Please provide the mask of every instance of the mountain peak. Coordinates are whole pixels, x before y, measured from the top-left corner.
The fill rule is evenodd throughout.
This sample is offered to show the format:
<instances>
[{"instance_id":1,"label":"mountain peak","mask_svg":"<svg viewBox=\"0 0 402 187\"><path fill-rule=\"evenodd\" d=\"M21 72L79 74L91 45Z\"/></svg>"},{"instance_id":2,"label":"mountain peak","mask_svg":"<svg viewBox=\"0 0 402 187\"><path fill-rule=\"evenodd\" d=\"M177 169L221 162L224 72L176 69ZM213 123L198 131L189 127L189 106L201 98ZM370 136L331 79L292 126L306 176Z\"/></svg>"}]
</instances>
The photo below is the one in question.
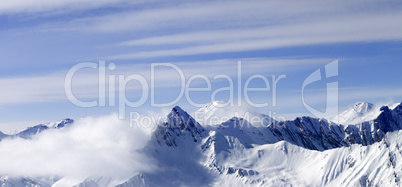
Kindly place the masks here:
<instances>
[{"instance_id":1,"label":"mountain peak","mask_svg":"<svg viewBox=\"0 0 402 187\"><path fill-rule=\"evenodd\" d=\"M380 108L371 103L367 102L357 102L350 108L341 113L337 116L334 118L330 118L332 119L330 120L337 119L340 124L357 124L361 123L365 121L369 121L375 119L381 112Z\"/></svg>"},{"instance_id":2,"label":"mountain peak","mask_svg":"<svg viewBox=\"0 0 402 187\"><path fill-rule=\"evenodd\" d=\"M186 112L178 106L175 106L172 110L168 115L168 117L167 121L170 126L174 126L177 127L182 130L192 128L200 128L197 126L199 126L197 122Z\"/></svg>"},{"instance_id":3,"label":"mountain peak","mask_svg":"<svg viewBox=\"0 0 402 187\"><path fill-rule=\"evenodd\" d=\"M180 114L182 115L186 113L185 111L178 106L174 106L176 107L173 107L171 113L175 113Z\"/></svg>"},{"instance_id":4,"label":"mountain peak","mask_svg":"<svg viewBox=\"0 0 402 187\"><path fill-rule=\"evenodd\" d=\"M212 109L218 107L223 107L227 105L228 104L224 101L214 101L212 102L211 102L202 108L203 109L207 110Z\"/></svg>"},{"instance_id":5,"label":"mountain peak","mask_svg":"<svg viewBox=\"0 0 402 187\"><path fill-rule=\"evenodd\" d=\"M74 120L69 118L65 118L67 119L64 119L54 123L48 123L47 126L52 129L58 129L63 128L74 123Z\"/></svg>"},{"instance_id":6,"label":"mountain peak","mask_svg":"<svg viewBox=\"0 0 402 187\"><path fill-rule=\"evenodd\" d=\"M374 108L374 104L367 102L358 102L354 104L353 109L353 110L359 114L364 114L370 111Z\"/></svg>"},{"instance_id":7,"label":"mountain peak","mask_svg":"<svg viewBox=\"0 0 402 187\"><path fill-rule=\"evenodd\" d=\"M158 126L154 133L157 142L161 145L162 142L165 142L166 145L175 147L182 142L178 139L186 139L185 137L189 138L196 142L200 141L205 134L204 130L194 118L193 118L186 112L178 106L175 106L172 110L167 117L167 121L160 124Z\"/></svg>"},{"instance_id":8,"label":"mountain peak","mask_svg":"<svg viewBox=\"0 0 402 187\"><path fill-rule=\"evenodd\" d=\"M204 126L213 126L218 125L224 122L229 119L226 117L233 117L242 114L243 110L239 107L233 106L229 104L231 103L224 101L214 101L210 103L201 108L194 113L194 115L197 121Z\"/></svg>"}]
</instances>

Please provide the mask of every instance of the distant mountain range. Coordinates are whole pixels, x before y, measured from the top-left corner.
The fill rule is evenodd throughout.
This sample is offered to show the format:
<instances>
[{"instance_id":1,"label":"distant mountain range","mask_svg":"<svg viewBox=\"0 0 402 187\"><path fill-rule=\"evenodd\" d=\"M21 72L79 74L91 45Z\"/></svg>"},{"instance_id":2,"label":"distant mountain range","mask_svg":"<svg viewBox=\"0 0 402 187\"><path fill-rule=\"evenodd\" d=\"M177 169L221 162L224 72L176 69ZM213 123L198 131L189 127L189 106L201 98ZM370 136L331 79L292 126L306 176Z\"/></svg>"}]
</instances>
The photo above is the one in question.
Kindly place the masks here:
<instances>
[{"instance_id":1,"label":"distant mountain range","mask_svg":"<svg viewBox=\"0 0 402 187\"><path fill-rule=\"evenodd\" d=\"M35 126L29 127L25 129L19 131L13 134L5 134L1 132L0 133L0 141L2 138L9 137L18 137L26 139L28 139L35 135L40 133L46 130L51 129L61 129L69 126L73 124L74 122L74 120L67 118L65 119L54 123L40 124Z\"/></svg>"},{"instance_id":2,"label":"distant mountain range","mask_svg":"<svg viewBox=\"0 0 402 187\"><path fill-rule=\"evenodd\" d=\"M402 104L378 107L370 103L360 102L332 119L321 119L310 117L299 117L293 120L283 121L276 121L266 115L253 113L252 116L258 116L262 119L259 123L237 116L218 124L201 124L178 106L174 107L167 117L166 121L160 123L154 131L150 140L140 151L149 157L155 160L158 170L139 173L123 181L117 182L106 176L89 176L75 186L177 186L400 186L402 174ZM18 177L2 176L0 182L4 186L62 186L63 176L54 180L44 178ZM0 139L21 137L27 139L48 129L54 129L67 128L75 123L72 119L66 119L56 123L39 125L28 128L12 135L7 135L0 133ZM228 111L225 107L219 107L219 102L214 102L197 111L208 119L219 113L224 113ZM339 119L339 124L330 120Z\"/></svg>"}]
</instances>

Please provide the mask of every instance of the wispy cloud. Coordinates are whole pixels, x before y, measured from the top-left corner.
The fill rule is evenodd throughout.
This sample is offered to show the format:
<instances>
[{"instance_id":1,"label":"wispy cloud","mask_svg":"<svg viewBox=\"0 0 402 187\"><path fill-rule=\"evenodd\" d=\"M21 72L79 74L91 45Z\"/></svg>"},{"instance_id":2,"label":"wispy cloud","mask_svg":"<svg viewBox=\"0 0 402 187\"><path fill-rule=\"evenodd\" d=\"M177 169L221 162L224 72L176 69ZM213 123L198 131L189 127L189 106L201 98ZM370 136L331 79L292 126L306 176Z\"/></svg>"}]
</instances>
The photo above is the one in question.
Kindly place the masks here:
<instances>
[{"instance_id":1,"label":"wispy cloud","mask_svg":"<svg viewBox=\"0 0 402 187\"><path fill-rule=\"evenodd\" d=\"M107 58L114 59L124 59L169 56L193 55L214 53L233 52L250 51L255 50L297 46L320 44L351 42L364 42L398 40L402 40L402 33L398 31L402 30L402 25L398 23L402 13L389 13L377 15L362 15L351 17L345 16L318 21L268 27L249 29L239 29L219 30L179 34L147 38L122 42L117 45L130 46L146 46L157 45L166 46L167 49L146 51L115 55ZM186 46L181 49L173 45Z\"/></svg>"},{"instance_id":2,"label":"wispy cloud","mask_svg":"<svg viewBox=\"0 0 402 187\"><path fill-rule=\"evenodd\" d=\"M32 1L26 0L13 0L15 1L0 0L0 14L16 14L33 13L61 11L86 10L84 9L98 8L103 6L120 4L126 2L122 0L101 0L97 1L83 0L59 0L61 1L43 0Z\"/></svg>"},{"instance_id":3,"label":"wispy cloud","mask_svg":"<svg viewBox=\"0 0 402 187\"><path fill-rule=\"evenodd\" d=\"M364 1L328 1L324 2L313 0L300 2L291 0L279 1L261 1L257 0L247 1L212 1L200 2L176 1L172 3L164 3L160 1L153 1L137 6L125 1L116 1L103 0L93 4L97 6L104 6L104 4L128 4L126 9L116 13L105 13L87 16L83 15L56 21L41 23L36 28L41 31L68 32L107 34L119 34L120 41L110 40L101 46L108 46L112 48L121 48L103 56L108 59L130 59L156 57L195 55L218 53L251 51L256 50L309 45L356 42L391 41L402 39L402 28L399 19L402 15L400 9L402 5L396 1L390 0L383 3L374 0ZM81 5L81 1L62 1L55 3L46 0L42 0L41 9L55 9L73 4ZM20 6L28 9L32 7L18 2L5 4L4 11L13 9Z\"/></svg>"},{"instance_id":4,"label":"wispy cloud","mask_svg":"<svg viewBox=\"0 0 402 187\"><path fill-rule=\"evenodd\" d=\"M273 26L289 24L305 23L322 20L320 21L330 20L336 17L347 17L352 18L359 15L375 15L390 12L398 12L398 5L395 1L391 1L387 4L374 1L360 1L356 2L344 1L331 1L323 2L314 0L301 2L292 0L278 1L267 1L253 0L251 1L212 1L194 2L180 1L170 4L155 4L142 9L94 17L81 18L68 23L63 27L72 27L93 32L109 32L124 31L147 30L153 30L165 28L170 29L168 32L166 29L164 33L185 30L199 30L225 28L243 28L261 26Z\"/></svg>"}]
</instances>

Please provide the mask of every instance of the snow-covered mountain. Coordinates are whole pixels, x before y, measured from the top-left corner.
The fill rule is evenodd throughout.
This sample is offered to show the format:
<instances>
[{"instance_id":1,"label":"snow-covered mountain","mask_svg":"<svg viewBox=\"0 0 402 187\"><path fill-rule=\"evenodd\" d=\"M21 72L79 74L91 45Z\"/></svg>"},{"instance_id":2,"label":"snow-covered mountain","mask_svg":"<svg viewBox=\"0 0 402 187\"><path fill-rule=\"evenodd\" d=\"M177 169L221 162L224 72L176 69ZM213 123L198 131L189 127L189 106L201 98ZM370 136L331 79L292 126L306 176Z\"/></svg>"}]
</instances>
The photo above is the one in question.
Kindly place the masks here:
<instances>
[{"instance_id":1,"label":"snow-covered mountain","mask_svg":"<svg viewBox=\"0 0 402 187\"><path fill-rule=\"evenodd\" d=\"M161 167L173 168L178 169L179 173L189 167L195 169L197 174L201 173L208 178L213 178L212 182L193 179L198 183L187 183L181 180L182 184L190 186L195 185L231 186L240 184L253 186L258 185L266 186L287 185L335 185L345 186L366 184L398 185L401 173L398 169L402 166L394 160L400 157L399 146L402 142L398 137L402 128L402 104L391 110L386 106L381 109L381 113L374 121L361 124L344 126L332 123L327 120L308 117L298 118L292 121L272 123L264 127L255 127L243 119L235 117L213 129L197 125L191 126L193 130L180 131L181 133L170 133L176 131L170 127L160 128L168 130L167 133L154 134L155 138L169 140L152 147L156 160L162 160L173 155L183 161L189 158L200 157L198 163L182 164L165 165L167 161L163 161ZM203 138L201 144L191 138L180 139L179 137L202 137L201 133L196 135L190 132L204 132L208 132L207 136ZM150 176L150 180L173 186L179 184L162 181L151 173L144 173ZM186 146L173 146L170 140L174 140L175 144L186 144ZM190 118L187 113L179 112L184 115L186 119ZM181 110L178 106L172 111ZM204 168L210 168L205 174ZM192 149L185 148L190 144ZM378 173L383 173L379 178ZM387 146L393 148L387 150ZM307 172L310 176L305 176Z\"/></svg>"},{"instance_id":2,"label":"snow-covered mountain","mask_svg":"<svg viewBox=\"0 0 402 187\"><path fill-rule=\"evenodd\" d=\"M146 146L138 151L144 154L153 161L157 169L142 172L123 179L110 178L109 176L87 176L80 179L71 180L67 177L45 177L39 178L2 176L0 184L7 186L138 186L400 186L402 174L402 103L391 107L385 106L378 108L370 103L356 103L352 110L348 110L339 115L350 121L366 119L371 119L354 124L338 124L325 119L320 119L309 117L301 117L288 121L282 121L264 120L258 125L238 116L234 116L222 123L213 125L207 124L201 124L194 118L178 106L174 107L167 117L166 121L160 123L155 130ZM214 106L218 103L213 103L199 110L210 117L220 110ZM71 123L67 122L60 126L65 126ZM54 129L60 125L52 125ZM259 116L264 118L264 115L254 115ZM40 132L34 130L28 132Z\"/></svg>"},{"instance_id":3,"label":"snow-covered mountain","mask_svg":"<svg viewBox=\"0 0 402 187\"><path fill-rule=\"evenodd\" d=\"M380 109L380 107L376 107L374 104L366 102L357 102L350 108L340 113L339 115L332 118L334 121L339 120L338 122L341 124L355 124L375 119L381 112L379 109Z\"/></svg>"},{"instance_id":4,"label":"snow-covered mountain","mask_svg":"<svg viewBox=\"0 0 402 187\"><path fill-rule=\"evenodd\" d=\"M243 118L250 119L261 119L260 121L256 120L249 120L249 123L251 123L255 126L262 126L276 121L266 114L262 114L257 112L248 110L244 108L235 106L230 106L230 104L226 102L222 101L214 101L194 112L194 118L202 125L207 128L213 128L220 125L233 117Z\"/></svg>"},{"instance_id":5,"label":"snow-covered mountain","mask_svg":"<svg viewBox=\"0 0 402 187\"><path fill-rule=\"evenodd\" d=\"M353 106L346 110L342 112L338 115L329 119L342 124L346 125L351 124L357 124L376 119L381 113L381 110L380 110L382 106L378 106L368 102L358 102L353 105ZM399 103L395 103L397 104L387 105L390 109L394 109L395 107L399 105Z\"/></svg>"},{"instance_id":6,"label":"snow-covered mountain","mask_svg":"<svg viewBox=\"0 0 402 187\"><path fill-rule=\"evenodd\" d=\"M70 125L74 123L74 120L67 118L54 123L50 123L40 124L35 126L29 127L20 131L15 133L16 134L8 135L9 136L14 136L23 138L27 139L32 137L33 136L42 132L43 131L50 129L61 129ZM0 138L1 140L1 136Z\"/></svg>"},{"instance_id":7,"label":"snow-covered mountain","mask_svg":"<svg viewBox=\"0 0 402 187\"><path fill-rule=\"evenodd\" d=\"M214 101L201 108L194 113L194 116L197 120L200 123L204 126L213 126L218 125L226 121L228 119L224 120L224 116L231 117L236 116L235 112L239 112L229 106L225 106L228 104L223 101Z\"/></svg>"},{"instance_id":8,"label":"snow-covered mountain","mask_svg":"<svg viewBox=\"0 0 402 187\"><path fill-rule=\"evenodd\" d=\"M25 129L18 131L13 134L5 134L0 131L0 142L3 138L10 137L18 137L26 139L28 139L35 135L39 134L44 131L50 129L62 129L71 125L74 123L74 120L69 118L67 118L57 122L51 123L40 124L35 126L25 128Z\"/></svg>"}]
</instances>

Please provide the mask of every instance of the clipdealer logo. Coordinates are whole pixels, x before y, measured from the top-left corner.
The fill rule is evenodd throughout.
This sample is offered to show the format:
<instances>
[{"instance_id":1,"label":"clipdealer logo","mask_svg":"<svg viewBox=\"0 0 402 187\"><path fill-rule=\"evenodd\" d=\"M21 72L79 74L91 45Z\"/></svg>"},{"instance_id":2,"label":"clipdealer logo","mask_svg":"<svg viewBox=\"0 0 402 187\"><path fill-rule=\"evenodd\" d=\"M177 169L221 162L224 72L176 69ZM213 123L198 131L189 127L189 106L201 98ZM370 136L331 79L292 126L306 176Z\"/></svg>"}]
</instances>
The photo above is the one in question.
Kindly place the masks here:
<instances>
[{"instance_id":1,"label":"clipdealer logo","mask_svg":"<svg viewBox=\"0 0 402 187\"><path fill-rule=\"evenodd\" d=\"M198 92L211 92L209 101L217 101L216 96L221 92L227 92L229 96L228 102L220 103L219 107L232 106L241 107L243 102L252 107L259 108L277 106L277 89L278 83L287 76L283 74L278 76L273 75L270 77L259 74L250 75L246 78L242 73L242 65L241 61L237 61L237 71L235 76L226 74L220 74L213 76L198 74L186 77L183 69L176 65L171 63L151 63L149 69L148 76L129 72L129 74L116 71L116 65L113 63L106 64L105 60L97 63L87 62L77 64L68 71L65 77L65 93L70 102L77 106L86 108L95 107L118 107L118 119L125 119L128 115L131 120L136 120L140 123L147 121L148 124L155 123L162 121L164 117L158 117L153 120L154 116L143 116L136 112L131 112L127 115L127 108L135 108L143 106L148 100L151 107L168 107L176 104L184 98L192 106L200 108L208 103L196 103L189 93ZM303 81L301 91L301 99L305 108L315 117L334 116L338 115L338 82L331 79L338 76L338 59L325 65L324 69L318 69L312 73ZM88 69L96 71L97 81L97 98L93 98L89 101L80 100L73 92L73 78L79 71L84 69ZM158 69L168 69L179 77L176 84L180 91L174 99L166 102L156 102L155 98L157 94L155 90L156 84L156 77L158 73ZM319 81L329 81L326 84L326 98L325 111L323 112L313 107L306 102L305 95L306 87ZM134 101L129 99L125 93L128 88L128 84L133 82L137 84L138 88L136 91L140 97ZM250 92L261 92L264 94L270 93L271 97L257 103L250 99ZM212 90L212 83L216 80L220 80L227 81L229 86ZM206 87L191 87L190 85L196 81L201 81L205 83ZM256 87L251 87L250 83L257 79L263 83ZM284 119L282 115L281 119Z\"/></svg>"},{"instance_id":2,"label":"clipdealer logo","mask_svg":"<svg viewBox=\"0 0 402 187\"><path fill-rule=\"evenodd\" d=\"M274 76L269 77L259 74L255 74L245 78L242 72L242 61L237 61L237 70L235 78L227 74L219 74L211 77L201 74L196 74L186 78L184 71L176 65L171 63L154 63L150 64L149 78L146 76L134 73L128 75L124 74L107 74L107 72L113 72L117 66L113 63L106 64L105 60L98 63L86 62L75 65L67 72L65 79L65 93L70 102L77 106L86 108L95 107L118 106L119 119L125 119L126 115L126 107L134 108L143 106L150 98L150 107L168 107L177 104L181 99L185 98L190 105L196 107L203 107L208 103L196 103L189 93L198 92L213 92L210 96L210 101L215 101L219 92L229 92L229 99L223 106L233 105L242 106L242 102L246 102L248 106L260 108L270 106L268 101L254 102L250 97L249 92L262 92L266 93L271 92L272 106L277 106L277 86L280 80L286 78L286 75ZM174 100L162 103L157 103L155 97L156 96L155 85L156 77L158 68L167 68L176 73L179 77L178 84L180 91ZM98 87L98 98L91 101L83 101L77 98L73 91L73 78L80 70L89 68L97 71ZM137 101L132 101L127 98L126 92L127 86L130 82L135 82L139 84L139 91L141 96ZM216 80L221 80L229 83L227 87L222 87L212 90L212 82ZM208 86L201 88L196 88L189 86L196 81L202 81ZM250 86L252 81L258 79L264 83L259 87L254 87Z\"/></svg>"}]
</instances>

